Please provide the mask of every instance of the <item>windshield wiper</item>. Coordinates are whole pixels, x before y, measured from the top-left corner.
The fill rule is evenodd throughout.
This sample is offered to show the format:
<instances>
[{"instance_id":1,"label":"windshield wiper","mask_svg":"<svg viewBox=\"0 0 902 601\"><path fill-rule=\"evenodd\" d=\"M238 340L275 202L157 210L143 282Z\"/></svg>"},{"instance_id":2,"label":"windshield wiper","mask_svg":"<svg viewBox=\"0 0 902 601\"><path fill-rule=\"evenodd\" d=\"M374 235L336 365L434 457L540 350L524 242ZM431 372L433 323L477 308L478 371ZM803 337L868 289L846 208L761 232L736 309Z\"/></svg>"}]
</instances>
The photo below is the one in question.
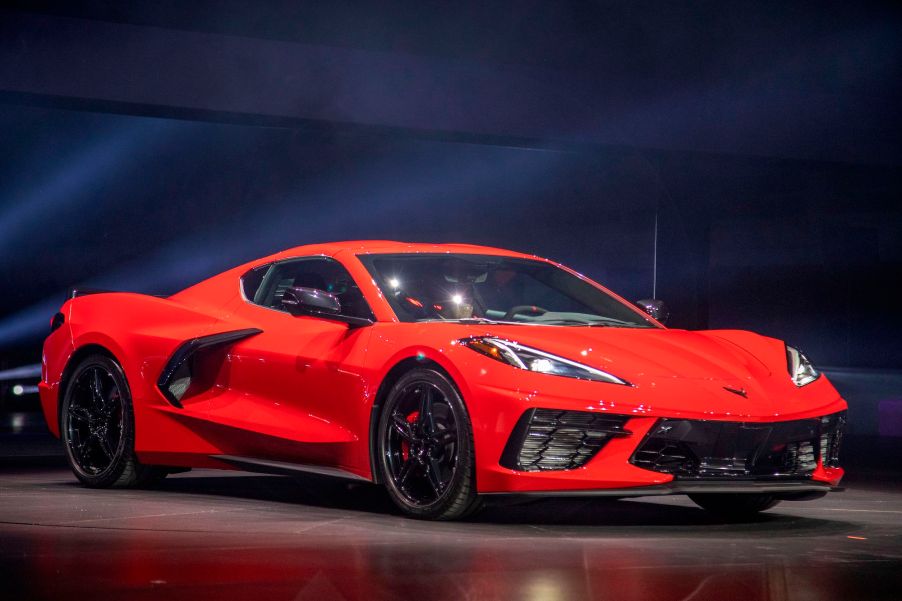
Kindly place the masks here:
<instances>
[{"instance_id":1,"label":"windshield wiper","mask_svg":"<svg viewBox=\"0 0 902 601\"><path fill-rule=\"evenodd\" d=\"M449 323L454 323L466 325L567 325L593 327L620 327L643 328L652 326L619 320L611 318L585 319L565 318L548 320L516 321L495 320L483 317L471 317L455 319L433 318L418 319L416 323L428 323L432 322Z\"/></svg>"},{"instance_id":2,"label":"windshield wiper","mask_svg":"<svg viewBox=\"0 0 902 601\"><path fill-rule=\"evenodd\" d=\"M565 325L569 324L585 326L592 325L593 321L570 318L561 318L555 319L543 320L539 319L533 322L534 323L548 325Z\"/></svg>"},{"instance_id":3,"label":"windshield wiper","mask_svg":"<svg viewBox=\"0 0 902 601\"><path fill-rule=\"evenodd\" d=\"M612 318L604 318L597 320L592 320L587 324L591 327L626 327L639 328L654 327L649 324L642 324L633 322L629 322Z\"/></svg>"},{"instance_id":4,"label":"windshield wiper","mask_svg":"<svg viewBox=\"0 0 902 601\"><path fill-rule=\"evenodd\" d=\"M469 318L463 318L455 320L449 320L464 324L487 324L510 325L524 325L524 322L509 321L499 320L495 320L483 317L471 317Z\"/></svg>"},{"instance_id":5,"label":"windshield wiper","mask_svg":"<svg viewBox=\"0 0 902 601\"><path fill-rule=\"evenodd\" d=\"M592 327L635 327L640 328L649 327L644 325L611 318L585 319L585 320L573 318L561 318L563 319L545 320L540 320L536 323L542 323L552 325L564 325L569 324Z\"/></svg>"},{"instance_id":6,"label":"windshield wiper","mask_svg":"<svg viewBox=\"0 0 902 601\"><path fill-rule=\"evenodd\" d=\"M499 320L494 320L482 317L472 317L468 318L451 319L439 318L430 318L415 320L419 323L433 322L454 323L468 325L482 325L486 324L499 325L524 325L524 322L507 321Z\"/></svg>"}]
</instances>

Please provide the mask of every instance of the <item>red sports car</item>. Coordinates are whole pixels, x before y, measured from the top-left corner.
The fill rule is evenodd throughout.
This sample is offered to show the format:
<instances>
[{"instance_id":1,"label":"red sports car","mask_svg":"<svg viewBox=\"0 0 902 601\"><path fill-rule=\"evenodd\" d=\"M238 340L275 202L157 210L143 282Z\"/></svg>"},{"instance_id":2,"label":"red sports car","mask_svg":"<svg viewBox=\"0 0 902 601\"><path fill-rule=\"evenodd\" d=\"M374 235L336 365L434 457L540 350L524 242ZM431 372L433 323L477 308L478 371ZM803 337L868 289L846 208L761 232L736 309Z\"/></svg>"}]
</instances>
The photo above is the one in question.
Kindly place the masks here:
<instances>
[{"instance_id":1,"label":"red sports car","mask_svg":"<svg viewBox=\"0 0 902 601\"><path fill-rule=\"evenodd\" d=\"M688 331L663 327L660 303L644 301L645 311L578 273L546 259L488 247L368 241L302 246L239 266L166 298L118 292L74 291L53 319L43 354L41 401L50 430L62 438L71 467L79 480L91 487L134 487L191 466L282 473L309 472L383 484L396 504L410 516L438 519L460 518L475 510L488 495L591 495L628 496L686 494L704 508L734 517L762 511L780 501L817 498L836 486L844 473L837 461L847 404L801 352L777 340L740 330Z\"/></svg>"}]
</instances>

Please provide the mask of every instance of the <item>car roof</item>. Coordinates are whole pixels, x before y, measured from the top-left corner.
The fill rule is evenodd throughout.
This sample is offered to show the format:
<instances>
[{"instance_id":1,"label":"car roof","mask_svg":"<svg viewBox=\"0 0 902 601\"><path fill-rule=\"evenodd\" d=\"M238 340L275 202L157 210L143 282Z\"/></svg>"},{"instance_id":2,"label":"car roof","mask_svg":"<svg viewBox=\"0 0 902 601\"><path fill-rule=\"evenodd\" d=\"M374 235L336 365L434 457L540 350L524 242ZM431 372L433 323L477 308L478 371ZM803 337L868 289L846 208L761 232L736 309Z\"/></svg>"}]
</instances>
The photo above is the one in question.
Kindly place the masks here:
<instances>
[{"instance_id":1,"label":"car roof","mask_svg":"<svg viewBox=\"0 0 902 601\"><path fill-rule=\"evenodd\" d=\"M249 270L269 263L293 258L319 255L335 257L345 253L356 255L369 254L436 253L483 254L542 260L548 261L540 257L492 247L466 244L441 244L405 242L382 240L359 240L313 244L294 247L240 265L204 280L175 294L168 298L188 301L212 297L219 298L222 294L210 292L218 287L222 288L221 292L234 288L234 277L239 277Z\"/></svg>"},{"instance_id":2,"label":"car roof","mask_svg":"<svg viewBox=\"0 0 902 601\"><path fill-rule=\"evenodd\" d=\"M267 258L276 260L299 256L318 254L333 256L343 252L349 252L355 254L392 254L415 253L448 253L502 255L524 258L539 258L535 256L493 247L456 243L437 244L433 243L419 243L382 240L357 240L305 245L284 250Z\"/></svg>"}]
</instances>

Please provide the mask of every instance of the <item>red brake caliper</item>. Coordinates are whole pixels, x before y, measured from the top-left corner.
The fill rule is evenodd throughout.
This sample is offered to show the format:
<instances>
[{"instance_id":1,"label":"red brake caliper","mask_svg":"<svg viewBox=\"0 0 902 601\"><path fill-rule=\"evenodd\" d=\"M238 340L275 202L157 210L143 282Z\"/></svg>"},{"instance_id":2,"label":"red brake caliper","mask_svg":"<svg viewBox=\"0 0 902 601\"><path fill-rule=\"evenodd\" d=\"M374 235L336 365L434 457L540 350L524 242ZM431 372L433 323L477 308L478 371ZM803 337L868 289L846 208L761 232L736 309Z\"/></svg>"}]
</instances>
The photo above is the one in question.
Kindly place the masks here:
<instances>
[{"instance_id":1,"label":"red brake caliper","mask_svg":"<svg viewBox=\"0 0 902 601\"><path fill-rule=\"evenodd\" d=\"M401 452L403 460L405 461L409 458L410 452L410 447L408 441L401 439ZM418 417L418 411L415 411L406 417L406 421L411 425L412 429L414 428Z\"/></svg>"}]
</instances>

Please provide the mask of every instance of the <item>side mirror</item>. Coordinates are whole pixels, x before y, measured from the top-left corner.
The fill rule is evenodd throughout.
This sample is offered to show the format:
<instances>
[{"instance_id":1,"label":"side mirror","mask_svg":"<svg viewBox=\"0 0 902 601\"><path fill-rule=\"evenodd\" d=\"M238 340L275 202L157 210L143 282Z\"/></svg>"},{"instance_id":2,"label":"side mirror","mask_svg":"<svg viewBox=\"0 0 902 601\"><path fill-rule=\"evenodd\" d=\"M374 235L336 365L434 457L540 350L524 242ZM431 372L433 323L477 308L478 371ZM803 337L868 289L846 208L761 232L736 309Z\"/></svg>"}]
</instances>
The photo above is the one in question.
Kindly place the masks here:
<instances>
[{"instance_id":1,"label":"side mirror","mask_svg":"<svg viewBox=\"0 0 902 601\"><path fill-rule=\"evenodd\" d=\"M666 324L671 315L669 309L663 301L655 299L643 299L636 301L635 304L645 312L662 324Z\"/></svg>"},{"instance_id":2,"label":"side mirror","mask_svg":"<svg viewBox=\"0 0 902 601\"><path fill-rule=\"evenodd\" d=\"M281 306L293 315L305 315L344 322L355 327L372 325L373 321L369 319L341 314L341 303L335 295L320 289L296 286L286 289L281 301Z\"/></svg>"},{"instance_id":3,"label":"side mirror","mask_svg":"<svg viewBox=\"0 0 902 601\"><path fill-rule=\"evenodd\" d=\"M281 303L282 307L294 315L300 314L332 316L341 312L341 305L337 297L330 293L319 289L295 286L285 290Z\"/></svg>"}]
</instances>

